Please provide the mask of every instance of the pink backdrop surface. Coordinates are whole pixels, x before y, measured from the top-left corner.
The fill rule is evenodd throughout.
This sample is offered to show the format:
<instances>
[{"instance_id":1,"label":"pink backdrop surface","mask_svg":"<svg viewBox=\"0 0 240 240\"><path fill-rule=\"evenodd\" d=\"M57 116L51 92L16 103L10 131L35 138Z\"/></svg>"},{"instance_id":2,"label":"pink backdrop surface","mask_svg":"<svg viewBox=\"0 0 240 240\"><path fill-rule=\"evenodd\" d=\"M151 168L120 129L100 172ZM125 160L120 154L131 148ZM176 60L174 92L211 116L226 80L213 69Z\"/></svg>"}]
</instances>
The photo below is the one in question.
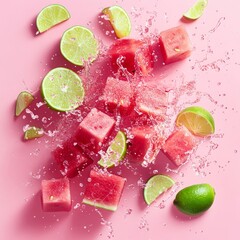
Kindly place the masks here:
<instances>
[{"instance_id":1,"label":"pink backdrop surface","mask_svg":"<svg viewBox=\"0 0 240 240\"><path fill-rule=\"evenodd\" d=\"M103 1L87 0L57 1L65 5L71 14L71 19L43 34L36 36L35 20L38 13L45 6L55 2L47 0L37 1L22 0L18 1L8 0L1 4L1 59L1 109L0 140L1 144L0 159L0 193L1 197L0 236L1 240L60 239L102 240L109 239L117 240L126 239L151 240L163 239L168 240L178 239L192 240L229 239L233 240L238 239L240 218L239 161L240 103L239 91L240 51L239 44L240 40L239 17L239 5L237 0L224 1L210 0L203 17L193 22L180 21L183 12L193 4L193 0L178 1L110 0ZM199 103L209 109L213 114L216 124L216 133L206 147L200 149L196 158L177 171L167 171L166 166L172 167L171 163L161 154L156 164L147 169L136 168L136 175L130 170L117 169L112 171L121 172L128 180L118 210L113 213L81 204L84 185L90 168L82 176L71 180L73 197L73 210L68 213L45 213L41 211L40 196L40 180L58 176L51 157L51 143L53 138L47 137L27 142L23 141L23 128L28 124L52 124L47 130L53 130L59 116L43 106L39 108L35 105L42 100L39 94L39 87L44 76L51 69L66 63L67 67L72 65L65 62L59 52L59 42L64 30L74 25L82 25L90 28L104 45L108 45L114 40L113 36L106 35L106 29L99 22L99 14L103 8L115 4L121 5L129 14L133 27L131 37L139 38L156 33L183 23L189 33L194 49L191 57L187 60L164 67L159 67L158 75L166 79L183 79L187 82L195 80L197 91L201 92L201 99ZM142 189L139 185L151 176L156 170L160 173L168 173L178 182L176 191L188 185L205 182L213 185L216 191L215 201L211 209L204 214L196 217L188 217L178 212L172 204L175 194L169 192L160 197L152 206L146 207L142 195ZM18 118L14 117L15 101L19 91L27 90L35 94L37 98L32 109L33 115L26 112ZM31 119L37 115L39 119Z\"/></svg>"}]
</instances>

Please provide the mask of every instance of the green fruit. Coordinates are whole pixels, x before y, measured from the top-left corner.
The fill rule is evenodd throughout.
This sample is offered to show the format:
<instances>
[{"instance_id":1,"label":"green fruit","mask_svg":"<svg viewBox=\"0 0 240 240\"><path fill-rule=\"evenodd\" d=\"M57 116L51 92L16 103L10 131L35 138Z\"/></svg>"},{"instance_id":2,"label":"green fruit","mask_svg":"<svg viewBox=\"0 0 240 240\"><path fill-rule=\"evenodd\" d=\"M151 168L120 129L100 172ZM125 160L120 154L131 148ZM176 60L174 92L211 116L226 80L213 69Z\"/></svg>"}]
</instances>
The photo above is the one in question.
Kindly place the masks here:
<instances>
[{"instance_id":1,"label":"green fruit","mask_svg":"<svg viewBox=\"0 0 240 240\"><path fill-rule=\"evenodd\" d=\"M178 192L174 201L174 205L182 212L189 215L194 215L202 213L209 209L212 205L214 201L215 195L215 191L213 187L211 185L207 184L197 184L185 188Z\"/></svg>"}]
</instances>

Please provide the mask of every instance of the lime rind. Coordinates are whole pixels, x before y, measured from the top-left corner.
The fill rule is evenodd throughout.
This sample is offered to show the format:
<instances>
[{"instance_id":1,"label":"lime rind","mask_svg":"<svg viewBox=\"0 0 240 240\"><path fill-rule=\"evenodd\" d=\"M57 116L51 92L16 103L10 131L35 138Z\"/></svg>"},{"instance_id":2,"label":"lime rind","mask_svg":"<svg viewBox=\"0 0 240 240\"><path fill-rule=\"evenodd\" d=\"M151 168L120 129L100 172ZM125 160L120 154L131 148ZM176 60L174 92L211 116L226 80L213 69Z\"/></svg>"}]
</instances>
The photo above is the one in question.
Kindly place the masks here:
<instances>
[{"instance_id":1,"label":"lime rind","mask_svg":"<svg viewBox=\"0 0 240 240\"><path fill-rule=\"evenodd\" d=\"M98 42L93 33L88 29L84 27L80 26L73 26L64 32L62 38L61 37L60 49L63 56L70 62L78 66L84 66L86 62L92 62L97 58L99 51L98 46Z\"/></svg>"},{"instance_id":2,"label":"lime rind","mask_svg":"<svg viewBox=\"0 0 240 240\"><path fill-rule=\"evenodd\" d=\"M71 17L69 12L68 11L64 6L57 4L52 4L42 9L38 15L36 21L37 28L40 33L44 32L48 30L54 26L69 19Z\"/></svg>"},{"instance_id":3,"label":"lime rind","mask_svg":"<svg viewBox=\"0 0 240 240\"><path fill-rule=\"evenodd\" d=\"M183 125L190 131L194 134L200 136L206 136L215 132L215 123L213 117L210 112L203 108L199 106L192 106L186 108L179 113L176 120L176 125L179 126ZM196 126L200 124L200 118L204 119L204 122L207 122L209 127L210 127L210 130L208 129L209 132L198 132L199 130ZM185 114L191 114L195 117L193 118L187 118ZM184 115L184 121L178 119L180 119L183 118ZM184 122L187 123L184 125Z\"/></svg>"},{"instance_id":4,"label":"lime rind","mask_svg":"<svg viewBox=\"0 0 240 240\"><path fill-rule=\"evenodd\" d=\"M108 17L111 24L117 37L120 38L126 37L130 35L131 31L131 22L129 17L127 13L124 9L119 6L111 6L111 7L104 8L102 12Z\"/></svg>"},{"instance_id":5,"label":"lime rind","mask_svg":"<svg viewBox=\"0 0 240 240\"><path fill-rule=\"evenodd\" d=\"M183 14L183 16L191 20L194 20L200 18L203 14L206 7L208 3L208 1L206 0L199 0L190 8L189 8L187 12Z\"/></svg>"},{"instance_id":6,"label":"lime rind","mask_svg":"<svg viewBox=\"0 0 240 240\"><path fill-rule=\"evenodd\" d=\"M44 132L42 128L33 127L29 127L24 133L24 138L25 140L29 140L42 137L44 134Z\"/></svg>"},{"instance_id":7,"label":"lime rind","mask_svg":"<svg viewBox=\"0 0 240 240\"><path fill-rule=\"evenodd\" d=\"M30 93L26 91L24 91L20 93L17 98L16 102L15 115L18 116L31 104L34 99L34 96Z\"/></svg>"},{"instance_id":8,"label":"lime rind","mask_svg":"<svg viewBox=\"0 0 240 240\"><path fill-rule=\"evenodd\" d=\"M113 141L108 148L105 155L98 161L98 164L102 167L107 168L115 166L119 164L124 158L126 154L127 150L127 139L125 133L121 131L119 131Z\"/></svg>"},{"instance_id":9,"label":"lime rind","mask_svg":"<svg viewBox=\"0 0 240 240\"><path fill-rule=\"evenodd\" d=\"M149 205L153 203L159 196L172 187L175 183L175 182L171 177L164 175L158 174L160 175L155 175L150 178L147 182L144 189L144 198L145 202Z\"/></svg>"},{"instance_id":10,"label":"lime rind","mask_svg":"<svg viewBox=\"0 0 240 240\"><path fill-rule=\"evenodd\" d=\"M59 67L51 70L45 77L42 82L41 88L43 97L46 102L47 102L48 106L55 110L64 112L73 110L77 108L82 104L84 99L85 93L81 78L77 74L71 70L66 68Z\"/></svg>"}]
</instances>

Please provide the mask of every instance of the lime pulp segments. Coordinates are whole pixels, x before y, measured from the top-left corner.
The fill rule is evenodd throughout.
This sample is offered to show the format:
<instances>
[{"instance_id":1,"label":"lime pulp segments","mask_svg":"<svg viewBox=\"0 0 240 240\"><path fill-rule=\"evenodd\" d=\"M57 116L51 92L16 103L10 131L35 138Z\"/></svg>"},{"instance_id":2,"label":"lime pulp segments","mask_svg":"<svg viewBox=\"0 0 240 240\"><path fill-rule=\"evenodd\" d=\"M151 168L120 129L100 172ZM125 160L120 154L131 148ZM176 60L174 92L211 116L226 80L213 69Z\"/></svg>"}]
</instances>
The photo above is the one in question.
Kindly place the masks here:
<instances>
[{"instance_id":1,"label":"lime pulp segments","mask_svg":"<svg viewBox=\"0 0 240 240\"><path fill-rule=\"evenodd\" d=\"M70 17L70 15L68 11L64 6L57 4L54 4L50 5L41 10L41 11L38 15L36 20L36 24L39 32L41 33L46 31L56 25L60 23L69 19Z\"/></svg>"},{"instance_id":2,"label":"lime pulp segments","mask_svg":"<svg viewBox=\"0 0 240 240\"><path fill-rule=\"evenodd\" d=\"M131 29L131 22L128 15L125 10L118 6L111 6L113 7L104 8L102 12L108 17L111 24L117 37L120 38L126 37L130 35Z\"/></svg>"},{"instance_id":3,"label":"lime pulp segments","mask_svg":"<svg viewBox=\"0 0 240 240\"><path fill-rule=\"evenodd\" d=\"M45 77L42 82L41 91L42 89L42 94L44 99L50 107L56 110L61 111L70 111L75 109L79 107L83 102L85 94L81 78L73 71L69 69L60 67L61 68L56 68L51 70Z\"/></svg>"},{"instance_id":4,"label":"lime pulp segments","mask_svg":"<svg viewBox=\"0 0 240 240\"><path fill-rule=\"evenodd\" d=\"M108 148L105 155L101 158L98 162L99 165L105 168L111 167L116 165L125 157L127 149L126 136L122 131L119 131L114 139Z\"/></svg>"},{"instance_id":5,"label":"lime pulp segments","mask_svg":"<svg viewBox=\"0 0 240 240\"><path fill-rule=\"evenodd\" d=\"M145 186L144 191L144 196L145 202L149 205L153 202L163 193L170 188L175 184L174 180L168 176L162 175L158 174L160 175L155 175L148 180Z\"/></svg>"},{"instance_id":6,"label":"lime pulp segments","mask_svg":"<svg viewBox=\"0 0 240 240\"><path fill-rule=\"evenodd\" d=\"M62 55L70 62L76 65L80 66L84 66L86 62L92 62L97 58L99 50L98 49L98 42L92 32L88 29L84 27L80 26L73 26L73 27L65 31L61 39L60 48Z\"/></svg>"}]
</instances>

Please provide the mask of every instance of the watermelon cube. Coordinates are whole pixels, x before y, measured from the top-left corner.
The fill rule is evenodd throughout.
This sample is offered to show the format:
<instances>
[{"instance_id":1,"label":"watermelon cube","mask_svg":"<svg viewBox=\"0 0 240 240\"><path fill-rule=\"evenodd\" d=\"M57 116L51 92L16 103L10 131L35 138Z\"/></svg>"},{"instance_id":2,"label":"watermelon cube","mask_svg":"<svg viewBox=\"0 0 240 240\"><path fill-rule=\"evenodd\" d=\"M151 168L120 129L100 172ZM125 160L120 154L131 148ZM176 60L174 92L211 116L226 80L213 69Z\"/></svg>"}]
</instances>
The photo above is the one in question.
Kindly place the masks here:
<instances>
[{"instance_id":1,"label":"watermelon cube","mask_svg":"<svg viewBox=\"0 0 240 240\"><path fill-rule=\"evenodd\" d=\"M131 157L131 161L136 163L140 163L145 166L154 161L160 150L163 139L156 131L153 126L137 126L132 128L131 132L132 138L130 142L130 146L128 147L128 151Z\"/></svg>"},{"instance_id":2,"label":"watermelon cube","mask_svg":"<svg viewBox=\"0 0 240 240\"><path fill-rule=\"evenodd\" d=\"M109 54L113 69L116 72L118 72L120 67L126 68L129 73L133 74L137 71L139 73L144 76L148 75L153 69L152 49L151 48L148 44L143 41L132 39L118 39L110 48L108 54Z\"/></svg>"},{"instance_id":3,"label":"watermelon cube","mask_svg":"<svg viewBox=\"0 0 240 240\"><path fill-rule=\"evenodd\" d=\"M105 104L111 112L118 108L121 114L126 114L130 112L133 107L133 91L132 91L130 83L128 81L124 81L109 77L107 80L103 95L100 100L103 100Z\"/></svg>"},{"instance_id":4,"label":"watermelon cube","mask_svg":"<svg viewBox=\"0 0 240 240\"><path fill-rule=\"evenodd\" d=\"M79 145L82 144L88 149L97 153L101 148L101 147L106 140L109 136L115 124L115 120L106 114L100 111L95 108L93 108L83 120L80 124L77 131L76 136Z\"/></svg>"},{"instance_id":5,"label":"watermelon cube","mask_svg":"<svg viewBox=\"0 0 240 240\"><path fill-rule=\"evenodd\" d=\"M175 130L168 138L163 146L163 151L176 166L179 166L186 162L188 158L190 153L194 148L197 144L197 138L189 132L186 128L182 126L176 129Z\"/></svg>"},{"instance_id":6,"label":"watermelon cube","mask_svg":"<svg viewBox=\"0 0 240 240\"><path fill-rule=\"evenodd\" d=\"M87 185L86 188L84 196L83 203L97 207L102 208L107 210L116 211L120 200L125 182L125 179L119 176L102 171L98 171L92 170L90 173L90 180Z\"/></svg>"},{"instance_id":7,"label":"watermelon cube","mask_svg":"<svg viewBox=\"0 0 240 240\"><path fill-rule=\"evenodd\" d=\"M167 30L160 33L160 39L159 37L161 51L163 56L163 60L165 64L168 64L177 61L181 60L190 56L192 47L191 44L188 34L183 26L181 25L182 26L175 27Z\"/></svg>"},{"instance_id":8,"label":"watermelon cube","mask_svg":"<svg viewBox=\"0 0 240 240\"><path fill-rule=\"evenodd\" d=\"M42 203L43 211L49 211L47 212L58 211L70 211L72 203L71 200L70 187L69 180L66 178L62 178L62 179L42 180Z\"/></svg>"},{"instance_id":9,"label":"watermelon cube","mask_svg":"<svg viewBox=\"0 0 240 240\"><path fill-rule=\"evenodd\" d=\"M167 92L162 89L158 88L158 86L157 85L149 84L149 85L138 87L136 93L136 108L137 112L145 113L146 114L154 117L161 121L165 120L167 110L168 102Z\"/></svg>"},{"instance_id":10,"label":"watermelon cube","mask_svg":"<svg viewBox=\"0 0 240 240\"><path fill-rule=\"evenodd\" d=\"M63 176L73 177L77 175L79 171L80 171L85 168L93 162L89 157L85 154L77 143L77 141L75 138L71 138L66 141L60 146L57 147L53 152L54 159L55 159L60 168L60 172L61 172Z\"/></svg>"}]
</instances>

